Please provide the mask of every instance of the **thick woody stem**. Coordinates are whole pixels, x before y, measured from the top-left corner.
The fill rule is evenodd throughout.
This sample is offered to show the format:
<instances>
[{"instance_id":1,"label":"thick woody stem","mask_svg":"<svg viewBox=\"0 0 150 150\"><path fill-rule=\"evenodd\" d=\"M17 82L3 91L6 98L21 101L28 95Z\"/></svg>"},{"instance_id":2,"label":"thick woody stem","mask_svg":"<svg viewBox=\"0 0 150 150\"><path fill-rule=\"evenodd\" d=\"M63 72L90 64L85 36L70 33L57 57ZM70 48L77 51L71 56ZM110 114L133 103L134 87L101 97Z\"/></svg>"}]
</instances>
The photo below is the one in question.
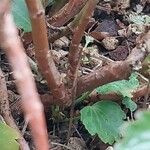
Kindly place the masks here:
<instances>
[{"instance_id":1,"label":"thick woody stem","mask_svg":"<svg viewBox=\"0 0 150 150\"><path fill-rule=\"evenodd\" d=\"M20 138L19 139L20 149L23 150L29 150L29 147L25 140L21 134L21 133L18 128L11 114L10 108L9 106L8 93L6 85L5 78L0 68L0 113L4 119L7 125L8 125L16 130L19 135Z\"/></svg>"},{"instance_id":2,"label":"thick woody stem","mask_svg":"<svg viewBox=\"0 0 150 150\"><path fill-rule=\"evenodd\" d=\"M138 68L141 63L148 54L149 52L150 54L150 44L147 43L150 37L150 31L143 36L141 41L139 45L137 45L134 49L133 48L131 53L125 61L115 62L112 64L110 64L101 68L100 69L82 77L78 80L77 95L81 95L83 93L87 91L90 91L96 88L97 87L113 81L120 80L126 78L128 78L132 70Z\"/></svg>"},{"instance_id":3,"label":"thick woody stem","mask_svg":"<svg viewBox=\"0 0 150 150\"><path fill-rule=\"evenodd\" d=\"M89 74L79 78L77 86L77 94L78 96L85 92L93 90L97 87L105 84L111 82L128 78L130 75L131 71L131 67L125 62L115 62L110 64L100 68L101 69L96 70L93 72Z\"/></svg>"},{"instance_id":4,"label":"thick woody stem","mask_svg":"<svg viewBox=\"0 0 150 150\"><path fill-rule=\"evenodd\" d=\"M32 134L35 144L37 150L48 150L49 146L48 145L48 140L46 126L44 115L43 107L40 101L36 88L32 73L27 62L27 58L23 48L23 46L19 37L17 33L17 30L15 26L11 15L8 9L0 19L0 42L2 47L5 51L9 60L10 64L12 65L14 78L16 79L16 84L22 100L22 106L26 120L29 121L29 125L31 129ZM8 2L7 0L3 0L4 2Z\"/></svg>"},{"instance_id":5,"label":"thick woody stem","mask_svg":"<svg viewBox=\"0 0 150 150\"><path fill-rule=\"evenodd\" d=\"M52 25L56 27L60 27L64 25L66 23L80 11L85 4L87 0L69 0L69 1L56 15L52 16L48 22Z\"/></svg>"},{"instance_id":6,"label":"thick woody stem","mask_svg":"<svg viewBox=\"0 0 150 150\"><path fill-rule=\"evenodd\" d=\"M92 102L96 102L102 100L110 100L120 102L122 99L123 98L115 93L112 93L103 95L101 94L97 94L96 92L92 92L89 96L89 97L86 98L87 101ZM143 85L145 86L140 87L132 93L133 97L132 96L132 100L136 102L138 98L142 97L146 95L148 92L148 96L150 96L150 87L148 90L147 85ZM41 100L43 104L45 107L45 111L49 111L50 107L48 106L55 104L53 99L52 95L46 94L42 95L41 96ZM16 110L16 106L18 108L20 108L17 110L21 112L23 110L21 110L20 106L20 102L18 100L14 105L13 104L11 108L13 112L14 111Z\"/></svg>"},{"instance_id":7,"label":"thick woody stem","mask_svg":"<svg viewBox=\"0 0 150 150\"><path fill-rule=\"evenodd\" d=\"M76 96L78 97L83 93L94 90L97 87L105 84L108 83L119 80L126 79L130 76L132 70L137 68L138 66L148 54L149 52L150 54L150 46L149 42L150 36L150 31L148 31L142 38L142 39L139 45L133 49L128 57L125 61L114 62L102 67L99 69L94 71L87 75L80 77L77 82L77 87ZM51 98L50 97L52 103L53 101L52 96Z\"/></svg>"},{"instance_id":8,"label":"thick woody stem","mask_svg":"<svg viewBox=\"0 0 150 150\"><path fill-rule=\"evenodd\" d=\"M143 46L143 48L141 45L141 48L134 48L131 53L125 61L114 62L102 67L99 69L89 74L79 78L77 82L77 87L76 96L78 97L83 93L94 90L96 87L101 86L108 83L119 80L126 79L129 77L132 71L133 67L136 67L136 62L138 66L138 62L142 62L150 50L150 47L148 43L147 42L148 39L149 41L149 38L144 38L144 42L143 44L141 43ZM55 102L52 96L50 95L46 95L42 96L42 101L47 107L48 103L53 104L55 104ZM143 96L145 92L145 87L142 91L141 89L138 91L134 93L138 93L134 95ZM148 32L145 37L150 37L147 35L150 35L149 32ZM103 97L109 97L111 97L107 95ZM146 42L147 46L145 47L145 44ZM143 50L144 47L146 48ZM102 96L100 96L101 97L102 99ZM139 96L135 96L137 97ZM49 103L48 101L49 99Z\"/></svg>"},{"instance_id":9,"label":"thick woody stem","mask_svg":"<svg viewBox=\"0 0 150 150\"><path fill-rule=\"evenodd\" d=\"M64 100L64 103L68 100L65 99L65 101L64 99L65 95L65 88L60 76L60 75L55 65L51 54L49 50L49 45L47 35L46 25L45 20L45 16L43 8L41 2L38 0L26 0L27 6L29 11L32 27L32 32L33 42L35 46L35 54L38 64L39 67L42 73L46 79L54 97L54 99L60 101L60 102Z\"/></svg>"}]
</instances>

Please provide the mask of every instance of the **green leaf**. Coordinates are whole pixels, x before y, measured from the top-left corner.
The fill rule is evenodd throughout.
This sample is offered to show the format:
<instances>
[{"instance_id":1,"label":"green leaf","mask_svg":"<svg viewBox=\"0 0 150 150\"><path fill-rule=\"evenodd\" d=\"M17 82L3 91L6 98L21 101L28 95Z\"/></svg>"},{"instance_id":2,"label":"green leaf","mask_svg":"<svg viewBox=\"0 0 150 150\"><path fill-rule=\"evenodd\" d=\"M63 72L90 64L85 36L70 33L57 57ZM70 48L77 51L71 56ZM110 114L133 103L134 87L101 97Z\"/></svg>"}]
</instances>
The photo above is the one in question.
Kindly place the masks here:
<instances>
[{"instance_id":1,"label":"green leaf","mask_svg":"<svg viewBox=\"0 0 150 150\"><path fill-rule=\"evenodd\" d=\"M81 114L81 120L90 134L93 135L98 134L99 138L105 143L113 144L113 143L119 139L120 139L119 129L121 125L122 125L124 121L122 120L124 119L126 115L125 114L117 103L110 101L100 101L91 106L84 107L80 112Z\"/></svg>"},{"instance_id":2,"label":"green leaf","mask_svg":"<svg viewBox=\"0 0 150 150\"><path fill-rule=\"evenodd\" d=\"M135 111L137 108L137 104L133 101L132 100L132 99L128 97L124 97L122 101L122 103L127 107L125 108L129 108L131 112Z\"/></svg>"},{"instance_id":3,"label":"green leaf","mask_svg":"<svg viewBox=\"0 0 150 150\"><path fill-rule=\"evenodd\" d=\"M14 129L11 128L5 124L1 122L0 123L0 149L3 150L19 150L19 145L17 141L15 140L19 139L19 136Z\"/></svg>"},{"instance_id":4,"label":"green leaf","mask_svg":"<svg viewBox=\"0 0 150 150\"><path fill-rule=\"evenodd\" d=\"M14 19L15 22L17 27L24 30L24 32L31 32L32 30L32 29L29 16L28 10L26 5L25 0L12 0L12 4L11 8ZM44 7L44 8L49 5L53 4L53 0L41 0Z\"/></svg>"},{"instance_id":5,"label":"green leaf","mask_svg":"<svg viewBox=\"0 0 150 150\"><path fill-rule=\"evenodd\" d=\"M133 72L129 78L129 80L122 80L109 83L105 85L101 86L96 89L98 93L102 94L106 94L109 93L114 92L123 96L124 97L130 97L131 99L132 95L132 92L139 86L139 82L137 78L137 75L134 73Z\"/></svg>"},{"instance_id":6,"label":"green leaf","mask_svg":"<svg viewBox=\"0 0 150 150\"><path fill-rule=\"evenodd\" d=\"M149 150L150 148L150 113L149 111L145 112L147 111L138 113L138 114L137 118L139 119L134 122L127 124L124 130L124 136L123 140L116 144L115 146L115 150L145 150Z\"/></svg>"},{"instance_id":7,"label":"green leaf","mask_svg":"<svg viewBox=\"0 0 150 150\"><path fill-rule=\"evenodd\" d=\"M24 30L24 32L31 32L31 26L29 17L28 12L25 1L23 0L12 0L12 12L14 19L15 22L17 27Z\"/></svg>"}]
</instances>

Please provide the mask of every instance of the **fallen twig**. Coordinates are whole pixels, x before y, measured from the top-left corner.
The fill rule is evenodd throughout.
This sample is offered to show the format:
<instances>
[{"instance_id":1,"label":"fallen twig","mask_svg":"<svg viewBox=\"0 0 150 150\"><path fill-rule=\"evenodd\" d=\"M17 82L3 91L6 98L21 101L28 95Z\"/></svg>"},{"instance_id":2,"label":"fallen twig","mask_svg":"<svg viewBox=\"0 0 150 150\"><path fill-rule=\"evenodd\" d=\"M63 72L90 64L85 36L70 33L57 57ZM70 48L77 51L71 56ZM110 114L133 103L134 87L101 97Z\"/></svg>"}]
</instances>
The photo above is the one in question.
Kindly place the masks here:
<instances>
[{"instance_id":1,"label":"fallen twig","mask_svg":"<svg viewBox=\"0 0 150 150\"><path fill-rule=\"evenodd\" d=\"M58 143L52 142L52 145L57 146L59 146L69 150L73 150L71 148L65 145ZM53 150L53 148L51 149Z\"/></svg>"}]
</instances>

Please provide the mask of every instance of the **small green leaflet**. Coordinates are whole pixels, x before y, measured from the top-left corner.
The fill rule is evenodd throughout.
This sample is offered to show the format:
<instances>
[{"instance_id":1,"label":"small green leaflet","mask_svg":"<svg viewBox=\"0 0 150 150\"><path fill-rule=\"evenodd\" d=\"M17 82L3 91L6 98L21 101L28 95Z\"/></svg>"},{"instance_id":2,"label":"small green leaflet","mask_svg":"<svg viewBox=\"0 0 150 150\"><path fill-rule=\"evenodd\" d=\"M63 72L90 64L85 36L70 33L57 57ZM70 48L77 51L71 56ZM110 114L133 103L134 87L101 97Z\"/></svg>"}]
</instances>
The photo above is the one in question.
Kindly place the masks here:
<instances>
[{"instance_id":1,"label":"small green leaflet","mask_svg":"<svg viewBox=\"0 0 150 150\"><path fill-rule=\"evenodd\" d=\"M120 138L119 130L120 126L124 123L123 118L124 120L126 116L125 114L117 103L110 101L100 101L91 106L84 107L80 112L81 114L81 120L90 134L93 135L98 134L99 138L105 143L113 144L114 142L119 140Z\"/></svg>"},{"instance_id":2,"label":"small green leaflet","mask_svg":"<svg viewBox=\"0 0 150 150\"><path fill-rule=\"evenodd\" d=\"M124 133L124 137L120 142L116 144L114 149L117 150L149 150L150 148L150 113L149 111L145 112L147 111L143 112L138 112L137 120L125 126Z\"/></svg>"},{"instance_id":3,"label":"small green leaflet","mask_svg":"<svg viewBox=\"0 0 150 150\"><path fill-rule=\"evenodd\" d=\"M19 150L19 145L17 141L15 140L19 139L19 136L14 129L10 128L9 126L4 123L0 122L0 149L3 150Z\"/></svg>"},{"instance_id":4,"label":"small green leaflet","mask_svg":"<svg viewBox=\"0 0 150 150\"><path fill-rule=\"evenodd\" d=\"M107 84L99 87L96 89L98 93L102 94L106 94L114 92L122 96L123 98L122 102L126 107L130 109L131 112L135 111L137 108L137 104L133 101L131 100L132 96L132 92L139 87L139 82L137 78L137 74L134 73L133 72L129 78L129 80L123 80L117 81L110 83Z\"/></svg>"},{"instance_id":5,"label":"small green leaflet","mask_svg":"<svg viewBox=\"0 0 150 150\"><path fill-rule=\"evenodd\" d=\"M31 27L28 11L26 5L25 0L12 0L12 12L14 19L15 22L17 27L24 30L24 32L31 32L32 28Z\"/></svg>"},{"instance_id":6,"label":"small green leaflet","mask_svg":"<svg viewBox=\"0 0 150 150\"><path fill-rule=\"evenodd\" d=\"M89 44L94 42L94 38L91 36L87 35L86 37L85 35L85 40L86 42L84 48L87 48Z\"/></svg>"},{"instance_id":7,"label":"small green leaflet","mask_svg":"<svg viewBox=\"0 0 150 150\"><path fill-rule=\"evenodd\" d=\"M125 108L129 108L131 112L135 111L137 108L137 104L133 101L132 100L132 99L128 97L124 97L122 101L122 105L123 104L127 107Z\"/></svg>"},{"instance_id":8,"label":"small green leaflet","mask_svg":"<svg viewBox=\"0 0 150 150\"><path fill-rule=\"evenodd\" d=\"M109 93L114 92L123 96L124 97L130 97L131 99L132 95L132 92L136 89L138 88L139 84L139 82L137 78L137 74L134 73L133 72L129 78L129 80L122 80L109 83L105 85L101 86L96 89L98 93L102 94L106 94Z\"/></svg>"}]
</instances>

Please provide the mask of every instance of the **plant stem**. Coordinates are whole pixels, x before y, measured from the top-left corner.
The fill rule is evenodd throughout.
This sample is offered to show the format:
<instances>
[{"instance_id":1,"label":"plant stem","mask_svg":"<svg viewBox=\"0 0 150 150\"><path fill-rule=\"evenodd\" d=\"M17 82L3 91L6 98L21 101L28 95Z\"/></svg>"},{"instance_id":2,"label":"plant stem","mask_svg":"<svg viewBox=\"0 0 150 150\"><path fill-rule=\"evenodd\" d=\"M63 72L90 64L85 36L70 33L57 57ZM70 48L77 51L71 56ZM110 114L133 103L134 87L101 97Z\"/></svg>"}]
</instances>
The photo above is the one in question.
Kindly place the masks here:
<instances>
[{"instance_id":1,"label":"plant stem","mask_svg":"<svg viewBox=\"0 0 150 150\"><path fill-rule=\"evenodd\" d=\"M76 97L77 82L78 74L78 70L80 65L80 61L82 50L83 49L79 48L79 45L85 30L90 18L92 15L97 2L94 0L88 0L82 11L82 15L79 22L78 27L75 29L74 34L72 39L71 44L69 48L69 52L68 61L69 65L67 75L68 82L68 87L70 91L72 100L72 103L70 112L70 116L69 129L67 137L67 140L68 142L71 134L71 130L73 121L74 109L74 104Z\"/></svg>"},{"instance_id":2,"label":"plant stem","mask_svg":"<svg viewBox=\"0 0 150 150\"><path fill-rule=\"evenodd\" d=\"M42 5L40 1L36 0L26 0L27 6L29 11L32 27L32 32L33 42L35 46L35 54L38 64L39 67L42 73L46 79L51 90L55 100L60 102L67 103L65 102L69 99L64 99L66 95L65 94L65 88L60 76L60 75L56 67L51 54L49 50L49 45L48 41L47 34L45 19L44 11Z\"/></svg>"},{"instance_id":3,"label":"plant stem","mask_svg":"<svg viewBox=\"0 0 150 150\"><path fill-rule=\"evenodd\" d=\"M19 36L18 37L18 32L13 21L13 17L10 13L9 7L9 2L8 0L4 0L0 2L7 2L7 9L4 10L3 15L0 14L0 43L2 47L5 51L11 65L12 65L14 78L16 79L16 84L19 92L21 96L22 109L23 109L26 121L27 120L29 120L29 124L33 138L35 145L37 150L48 150L49 146L48 145L48 140L47 131L44 114L43 107L39 98L36 88L32 73L27 62L27 57L24 51L24 49Z\"/></svg>"},{"instance_id":4,"label":"plant stem","mask_svg":"<svg viewBox=\"0 0 150 150\"><path fill-rule=\"evenodd\" d=\"M64 36L66 36L72 34L74 30L78 25L81 18L82 17L83 9L75 16L75 18L70 23L65 26L61 27L55 27L51 25L48 26L50 27L49 31L50 29L49 33L51 33L51 31L55 33L52 34L49 34L49 42L52 43L56 40Z\"/></svg>"},{"instance_id":5,"label":"plant stem","mask_svg":"<svg viewBox=\"0 0 150 150\"><path fill-rule=\"evenodd\" d=\"M84 7L82 11L82 17L81 15L80 20L78 26L74 31L74 34L72 39L71 44L69 48L69 52L68 61L69 65L68 70L67 76L68 74L68 86L70 89L73 85L73 83L77 75L77 71L79 66L79 63L81 55L82 50L83 49L79 48L79 45L87 25L96 5L96 1L94 0L92 1L88 0L88 1Z\"/></svg>"},{"instance_id":6,"label":"plant stem","mask_svg":"<svg viewBox=\"0 0 150 150\"><path fill-rule=\"evenodd\" d=\"M101 86L107 83L119 80L126 79L129 77L137 62L142 62L146 56L150 53L150 47L149 43L150 35L150 31L146 33L143 38L143 41L140 42L140 47L138 46L132 49L132 50L130 54L126 60L124 61L113 62L98 69L93 72L90 73L79 78L77 82L77 92L76 96L78 97L83 93L94 90L96 87ZM143 92L137 92L141 95L143 94L145 90L140 90ZM53 102L53 100L51 97L51 102Z\"/></svg>"},{"instance_id":7,"label":"plant stem","mask_svg":"<svg viewBox=\"0 0 150 150\"><path fill-rule=\"evenodd\" d=\"M53 16L52 16L48 22L52 25L56 27L60 27L64 25L66 23L78 13L82 8L85 4L87 0L69 0L69 2L57 13Z\"/></svg>"}]
</instances>

